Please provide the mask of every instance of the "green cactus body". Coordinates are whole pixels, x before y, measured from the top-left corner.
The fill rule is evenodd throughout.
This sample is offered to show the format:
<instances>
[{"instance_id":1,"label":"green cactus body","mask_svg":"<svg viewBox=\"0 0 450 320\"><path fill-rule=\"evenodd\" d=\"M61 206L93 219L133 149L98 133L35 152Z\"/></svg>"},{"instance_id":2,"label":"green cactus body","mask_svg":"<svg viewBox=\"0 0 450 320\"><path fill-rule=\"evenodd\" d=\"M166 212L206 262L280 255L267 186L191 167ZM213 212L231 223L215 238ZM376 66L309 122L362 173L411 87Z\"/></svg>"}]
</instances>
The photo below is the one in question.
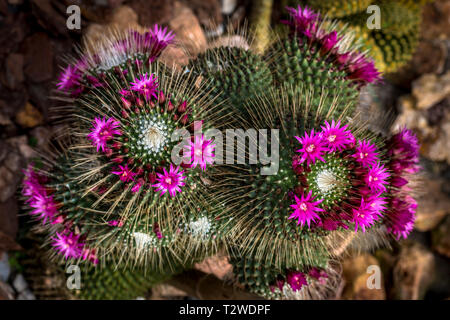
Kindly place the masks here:
<instances>
[{"instance_id":1,"label":"green cactus body","mask_svg":"<svg viewBox=\"0 0 450 320\"><path fill-rule=\"evenodd\" d=\"M71 295L76 299L89 300L130 300L140 298L145 298L149 293L152 287L168 279L177 272L161 271L144 270L133 268L113 268L110 266L105 266L101 268L85 268L81 274L81 289L77 290L71 291ZM183 271L180 266L178 272Z\"/></svg>"},{"instance_id":2,"label":"green cactus body","mask_svg":"<svg viewBox=\"0 0 450 320\"><path fill-rule=\"evenodd\" d=\"M357 13L366 10L369 5L371 4L372 0L309 0L307 4L324 14L328 14L332 18L339 18ZM291 1L293 6L295 1Z\"/></svg>"},{"instance_id":3,"label":"green cactus body","mask_svg":"<svg viewBox=\"0 0 450 320\"><path fill-rule=\"evenodd\" d=\"M397 70L403 66L411 60L413 55L414 50L417 45L419 36L418 30L413 30L400 36L393 35L380 32L373 32L373 37L376 43L378 48L382 51L383 55L383 59L386 65L385 72L393 72Z\"/></svg>"},{"instance_id":4,"label":"green cactus body","mask_svg":"<svg viewBox=\"0 0 450 320\"><path fill-rule=\"evenodd\" d=\"M250 254L244 257L240 256L231 256L230 261L233 267L233 272L236 276L236 280L248 290L267 299L286 299L288 298L283 290L284 288L284 280L289 270L299 270L294 266L291 267L285 266L278 268L266 260L261 260ZM316 259L317 263L314 267L322 269L327 268L328 259L325 255L320 259ZM302 267L303 273L308 274L308 270L312 269L312 266ZM307 277L307 282L311 283L315 281L315 279L311 277Z\"/></svg>"},{"instance_id":5,"label":"green cactus body","mask_svg":"<svg viewBox=\"0 0 450 320\"><path fill-rule=\"evenodd\" d=\"M205 91L208 91L211 98L215 98L216 103L221 103L233 110L244 111L243 105L249 100L255 97L261 92L268 90L272 84L272 74L266 63L261 56L243 48L235 47L219 47L217 48L209 49L204 53L200 54L194 62L188 68L197 75L201 75L205 80L207 84Z\"/></svg>"},{"instance_id":6,"label":"green cactus body","mask_svg":"<svg viewBox=\"0 0 450 320\"><path fill-rule=\"evenodd\" d=\"M338 69L334 63L322 57L318 46L312 46L304 40L302 45L297 37L289 37L279 42L275 43L273 47L268 49L269 55L274 56L270 62L270 67L274 74L274 80L277 85L287 85L292 87L292 93L300 91L304 87L310 86L313 93L312 107L320 105L319 99L323 97L322 92L327 92L330 94L325 98L330 105L335 96L339 96L344 101L340 106L333 111L333 116L338 116L344 112L352 112L355 107L356 99L359 94L358 90L347 77L346 71Z\"/></svg>"},{"instance_id":7,"label":"green cactus body","mask_svg":"<svg viewBox=\"0 0 450 320\"><path fill-rule=\"evenodd\" d=\"M352 9L341 10L341 5L335 1L320 1L310 0L306 3L313 8L321 10L333 17L338 18L340 22L347 23L360 39L364 49L368 50L368 54L375 59L377 68L382 72L387 73L395 72L400 68L406 65L411 59L417 45L417 41L420 33L421 18L423 6L431 1L427 0L419 1L410 0L390 1L343 1ZM380 9L380 30L369 30L367 26L368 20L372 13L366 11L369 5L377 5Z\"/></svg>"}]
</instances>

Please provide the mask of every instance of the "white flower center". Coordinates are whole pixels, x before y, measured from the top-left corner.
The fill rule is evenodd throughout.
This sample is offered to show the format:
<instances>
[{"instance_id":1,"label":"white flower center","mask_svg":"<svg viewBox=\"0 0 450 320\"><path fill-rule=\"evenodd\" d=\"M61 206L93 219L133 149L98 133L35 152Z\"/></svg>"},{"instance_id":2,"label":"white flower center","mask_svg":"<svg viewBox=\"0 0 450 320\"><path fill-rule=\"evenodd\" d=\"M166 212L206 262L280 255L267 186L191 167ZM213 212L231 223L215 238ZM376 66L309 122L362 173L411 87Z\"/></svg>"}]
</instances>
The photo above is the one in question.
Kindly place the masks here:
<instances>
[{"instance_id":1,"label":"white flower center","mask_svg":"<svg viewBox=\"0 0 450 320\"><path fill-rule=\"evenodd\" d=\"M320 190L322 193L326 193L336 187L338 183L338 181L336 175L331 171L326 169L321 171L317 174L316 180L317 184L317 185Z\"/></svg>"},{"instance_id":2,"label":"white flower center","mask_svg":"<svg viewBox=\"0 0 450 320\"><path fill-rule=\"evenodd\" d=\"M194 237L205 237L209 232L211 228L211 224L207 217L202 217L198 219L189 223L189 227L190 231Z\"/></svg>"},{"instance_id":3,"label":"white flower center","mask_svg":"<svg viewBox=\"0 0 450 320\"><path fill-rule=\"evenodd\" d=\"M141 120L139 129L140 129L139 141L137 143L145 149L153 153L157 153L161 151L164 147L167 141L167 128L166 124L162 121L159 121L155 118L149 120Z\"/></svg>"},{"instance_id":4,"label":"white flower center","mask_svg":"<svg viewBox=\"0 0 450 320\"><path fill-rule=\"evenodd\" d=\"M156 240L155 236L144 233L138 232L134 232L133 235L138 249L141 250L147 247L155 246L156 244Z\"/></svg>"},{"instance_id":5,"label":"white flower center","mask_svg":"<svg viewBox=\"0 0 450 320\"><path fill-rule=\"evenodd\" d=\"M314 144L310 144L306 149L307 152L313 152L315 148L315 145Z\"/></svg>"}]
</instances>

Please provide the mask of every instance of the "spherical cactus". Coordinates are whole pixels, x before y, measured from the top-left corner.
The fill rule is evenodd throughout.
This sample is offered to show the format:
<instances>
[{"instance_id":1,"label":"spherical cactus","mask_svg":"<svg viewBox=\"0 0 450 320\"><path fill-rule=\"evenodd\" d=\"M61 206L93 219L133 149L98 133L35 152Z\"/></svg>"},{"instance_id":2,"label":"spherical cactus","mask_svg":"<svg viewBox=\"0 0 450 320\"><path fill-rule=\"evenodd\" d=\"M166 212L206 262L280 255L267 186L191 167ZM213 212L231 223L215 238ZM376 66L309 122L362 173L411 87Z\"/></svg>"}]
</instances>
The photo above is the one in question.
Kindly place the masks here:
<instances>
[{"instance_id":1,"label":"spherical cactus","mask_svg":"<svg viewBox=\"0 0 450 320\"><path fill-rule=\"evenodd\" d=\"M377 47L381 50L385 67L385 72L393 72L403 66L411 60L419 39L418 27L412 30L399 36L391 34L387 34L382 32L373 32L372 35Z\"/></svg>"},{"instance_id":2,"label":"spherical cactus","mask_svg":"<svg viewBox=\"0 0 450 320\"><path fill-rule=\"evenodd\" d=\"M204 77L206 84L206 89L209 93L210 99L215 99L215 103L221 103L228 107L224 112L229 108L242 112L246 109L242 106L249 100L256 97L259 93L268 90L272 84L272 74L266 62L260 55L254 53L243 45L237 46L233 46L231 45L212 48L201 54L188 66L189 71L197 75Z\"/></svg>"},{"instance_id":3,"label":"spherical cactus","mask_svg":"<svg viewBox=\"0 0 450 320\"><path fill-rule=\"evenodd\" d=\"M273 151L272 144L279 145L276 171L269 174L264 165L228 165L215 180L212 172L212 181L219 181L211 197L221 200L227 209L228 216L234 219L235 224L230 233L241 253L233 261L252 257L249 262L241 260L238 269L245 272L245 284L266 285L265 294L271 278L258 274L259 279L247 283L254 273L247 274L246 268L257 270L252 264L275 270L275 274L289 270L307 270L312 267L325 267L328 261L337 257L342 248L348 245L356 233L369 233L386 237L390 235L396 238L406 237L412 229L416 205L411 190L411 176L418 171L418 151L417 138L407 129L391 137L373 133L358 124L358 118L329 119L329 109L334 105L318 105L314 114L309 109L314 102L304 92L292 97L285 92L275 92L259 100L259 111L254 104L252 111L256 113L248 128L273 128L279 130L279 136L273 135L265 148ZM351 244L358 248L358 238ZM258 118L256 114L265 114L264 119Z\"/></svg>"},{"instance_id":4,"label":"spherical cactus","mask_svg":"<svg viewBox=\"0 0 450 320\"><path fill-rule=\"evenodd\" d=\"M84 266L80 275L81 287L79 290L73 290L71 294L73 298L87 300L128 300L142 298L149 294L152 287L168 279L177 272L165 272L128 267L121 267L115 268L110 266L106 266L100 269L90 266ZM182 271L181 266L178 272Z\"/></svg>"},{"instance_id":5,"label":"spherical cactus","mask_svg":"<svg viewBox=\"0 0 450 320\"><path fill-rule=\"evenodd\" d=\"M114 33L98 46L96 52L88 52L64 71L57 86L73 106L56 109L57 113L69 127L61 148L41 166L31 166L26 170L23 193L31 209L30 213L41 221L48 233L48 241L65 260L84 260L97 263L112 255L118 258L108 260L114 262L128 261L132 265L145 265L150 268L168 268L162 263L176 258L180 264L210 248L218 247L223 230L217 229L214 223L207 225L207 221L215 221L218 211L212 204L205 201L202 175L213 162L215 144L200 132L212 124L214 110L193 77L186 77L156 61L161 51L174 40L172 33L157 26L145 33L129 32L124 34Z\"/></svg>"},{"instance_id":6,"label":"spherical cactus","mask_svg":"<svg viewBox=\"0 0 450 320\"><path fill-rule=\"evenodd\" d=\"M326 14L333 18L339 18L365 11L372 1L370 0L333 0L308 0L308 4L315 9L320 11L321 13ZM293 5L298 4L298 1L290 1L290 4Z\"/></svg>"},{"instance_id":7,"label":"spherical cactus","mask_svg":"<svg viewBox=\"0 0 450 320\"><path fill-rule=\"evenodd\" d=\"M317 106L323 90L329 91L329 96L324 98L330 103L335 96L339 96L343 101L342 106L348 107L350 111L354 110L360 88L368 83L376 82L379 78L379 74L375 68L373 62L367 59L363 54L358 52L354 46L351 34L336 31L336 24L322 17L308 8L298 6L297 10L289 7L290 20L284 22L289 26L290 35L274 43L268 50L267 54L276 85L291 85L293 93L305 87L310 86L314 98L312 106ZM333 112L337 117L344 111L340 106Z\"/></svg>"},{"instance_id":8,"label":"spherical cactus","mask_svg":"<svg viewBox=\"0 0 450 320\"><path fill-rule=\"evenodd\" d=\"M162 272L158 270L151 270L147 268L135 268L122 264L118 266L110 261L103 261L102 269L91 265L69 265L65 263L59 263L48 259L48 251L44 248L45 238L42 234L30 230L21 241L25 249L19 256L17 260L18 264L23 270L24 276L31 290L37 299L41 300L52 299L76 299L99 300L128 300L146 296L152 287L168 279L175 274L181 272L184 267L190 267L190 262L186 265L179 264L174 268L166 269Z\"/></svg>"},{"instance_id":9,"label":"spherical cactus","mask_svg":"<svg viewBox=\"0 0 450 320\"><path fill-rule=\"evenodd\" d=\"M262 261L251 255L243 257L239 256L231 257L230 262L233 266L233 273L235 274L237 282L251 292L269 299L299 300L316 299L325 299L333 297L340 282L340 273L325 260L322 266L306 267L302 268L302 271L286 268L276 268L267 261Z\"/></svg>"},{"instance_id":10,"label":"spherical cactus","mask_svg":"<svg viewBox=\"0 0 450 320\"><path fill-rule=\"evenodd\" d=\"M354 30L362 43L363 49L368 50L368 55L375 59L376 65L381 72L386 73L394 72L405 65L411 58L417 45L417 41L420 31L421 18L423 6L430 1L426 0L417 1L411 0L391 1L387 0L379 1L345 1L347 6L352 8L342 11L342 6L335 1L322 1L308 0L307 4L314 8L339 19L339 21L349 24L350 28ZM367 27L368 19L374 12L367 13L367 8L371 5L376 5L380 10L380 28L371 30ZM384 53L381 56L380 51Z\"/></svg>"}]
</instances>

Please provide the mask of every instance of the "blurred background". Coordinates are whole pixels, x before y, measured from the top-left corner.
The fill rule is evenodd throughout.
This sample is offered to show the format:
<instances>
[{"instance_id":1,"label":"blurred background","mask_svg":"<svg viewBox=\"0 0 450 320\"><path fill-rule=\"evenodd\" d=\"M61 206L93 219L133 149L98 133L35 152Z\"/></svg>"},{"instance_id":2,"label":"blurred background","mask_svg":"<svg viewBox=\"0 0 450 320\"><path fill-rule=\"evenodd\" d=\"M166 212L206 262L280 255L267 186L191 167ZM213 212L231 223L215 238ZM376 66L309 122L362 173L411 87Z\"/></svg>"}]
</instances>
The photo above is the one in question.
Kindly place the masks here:
<instances>
[{"instance_id":1,"label":"blurred background","mask_svg":"<svg viewBox=\"0 0 450 320\"><path fill-rule=\"evenodd\" d=\"M248 21L256 21L265 3L273 3L267 19L274 21L281 17L282 2L242 0L99 0L84 1L51 0L0 0L0 299L65 298L54 289L46 295L45 287L54 288L65 283L56 283L51 270L42 271L43 263L34 260L34 267L24 266L20 256L31 248L25 234L29 227L27 219L21 216L17 190L22 178L22 169L35 154L35 148L45 151L56 128L52 126L48 110L57 103L52 98L56 78L66 58L76 53L75 47L87 39L94 40L102 36L106 26L114 25L120 28L152 25L156 23L166 25L175 32L177 39L187 49L172 48L164 53L163 61L185 65L190 57L223 40L222 36L227 28L242 26ZM372 97L365 103L375 112L390 112L395 115L393 122L398 126L405 125L415 131L421 142L421 160L425 170L423 193L419 201L415 230L409 239L371 253L357 254L344 259L343 268L344 281L336 295L336 299L450 299L450 68L450 0L437 0L425 5L423 12L423 20L417 48L408 64L394 73L386 75L384 82L373 89ZM152 299L191 299L192 293L176 281L171 284L158 285L145 297ZM230 267L224 258L213 258L198 265L197 269L223 279ZM366 285L368 265L379 265L382 271L383 280L381 290L369 290ZM68 5L78 4L81 9L81 30L69 30L66 25ZM37 283L35 273L42 277Z\"/></svg>"}]
</instances>

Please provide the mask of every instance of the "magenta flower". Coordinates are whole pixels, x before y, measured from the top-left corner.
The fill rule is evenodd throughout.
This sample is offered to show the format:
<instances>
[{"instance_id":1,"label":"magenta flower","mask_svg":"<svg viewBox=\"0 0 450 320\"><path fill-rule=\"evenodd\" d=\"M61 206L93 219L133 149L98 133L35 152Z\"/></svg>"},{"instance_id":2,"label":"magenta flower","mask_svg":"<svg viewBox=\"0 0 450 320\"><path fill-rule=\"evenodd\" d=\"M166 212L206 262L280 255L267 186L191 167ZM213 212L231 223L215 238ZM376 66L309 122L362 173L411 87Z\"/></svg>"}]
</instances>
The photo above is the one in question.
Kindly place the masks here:
<instances>
[{"instance_id":1,"label":"magenta flower","mask_svg":"<svg viewBox=\"0 0 450 320\"><path fill-rule=\"evenodd\" d=\"M297 9L289 7L286 8L293 22L287 21L283 21L281 22L289 25L294 28L295 31L305 35L310 39L315 32L316 26L316 21L319 15L310 9L306 6L302 9L300 4Z\"/></svg>"},{"instance_id":2,"label":"magenta flower","mask_svg":"<svg viewBox=\"0 0 450 320\"><path fill-rule=\"evenodd\" d=\"M39 177L34 170L33 166L34 165L30 164L25 171L24 169L23 172L25 176L23 183L24 186L22 190L22 193L24 196L30 198L26 201L29 202L33 199L32 198L38 195L46 195L45 187L41 185L39 181Z\"/></svg>"},{"instance_id":3,"label":"magenta flower","mask_svg":"<svg viewBox=\"0 0 450 320\"><path fill-rule=\"evenodd\" d=\"M175 196L177 192L181 192L180 187L184 186L186 182L182 181L186 178L183 174L185 172L183 171L178 172L179 167L174 167L171 163L169 172L168 173L164 167L163 170L163 174L157 173L157 179L156 177L157 183L152 186L157 188L156 191L161 191L160 197L168 191L171 196Z\"/></svg>"},{"instance_id":4,"label":"magenta flower","mask_svg":"<svg viewBox=\"0 0 450 320\"><path fill-rule=\"evenodd\" d=\"M350 62L349 69L350 72L349 77L351 79L358 80L362 82L369 83L373 83L377 82L381 79L381 75L376 68L373 61L369 61L365 56L361 54L355 58Z\"/></svg>"},{"instance_id":5,"label":"magenta flower","mask_svg":"<svg viewBox=\"0 0 450 320\"><path fill-rule=\"evenodd\" d=\"M297 196L294 196L296 203L290 206L295 210L288 219L297 218L299 222L296 224L301 224L302 227L306 224L310 227L311 221L316 222L315 218L321 220L317 213L318 212L322 212L325 210L317 206L319 204L324 200L322 199L314 202L315 197L312 196L312 191L310 190L306 198L303 193L300 200Z\"/></svg>"},{"instance_id":6,"label":"magenta flower","mask_svg":"<svg viewBox=\"0 0 450 320\"><path fill-rule=\"evenodd\" d=\"M116 135L121 135L122 133L118 128L120 127L120 123L116 120L114 118L110 118L106 120L104 116L103 119L95 117L93 124L93 127L87 137L92 143L92 145L96 147L97 153L101 148L102 152L107 151L107 141L111 139Z\"/></svg>"},{"instance_id":7,"label":"magenta flower","mask_svg":"<svg viewBox=\"0 0 450 320\"><path fill-rule=\"evenodd\" d=\"M322 47L325 52L327 52L332 51L341 39L337 37L337 32L335 31L330 32L332 33L327 34L321 38Z\"/></svg>"},{"instance_id":8,"label":"magenta flower","mask_svg":"<svg viewBox=\"0 0 450 320\"><path fill-rule=\"evenodd\" d=\"M270 285L269 288L273 294L274 290L275 292L275 288L278 288L282 293L283 287L285 283L284 279L278 279L275 281L275 285Z\"/></svg>"},{"instance_id":9,"label":"magenta flower","mask_svg":"<svg viewBox=\"0 0 450 320\"><path fill-rule=\"evenodd\" d=\"M398 241L402 236L405 240L413 229L415 220L415 216L417 205L417 203L412 197L408 196L403 200L394 197L391 203L391 207L392 209L387 212L387 221L386 223L388 232L391 232L396 238Z\"/></svg>"},{"instance_id":10,"label":"magenta flower","mask_svg":"<svg viewBox=\"0 0 450 320\"><path fill-rule=\"evenodd\" d=\"M146 33L146 44L150 50L150 62L153 62L169 44L173 43L175 35L170 31L168 32L166 26L164 29L155 24L152 29L148 30L150 31Z\"/></svg>"},{"instance_id":11,"label":"magenta flower","mask_svg":"<svg viewBox=\"0 0 450 320\"><path fill-rule=\"evenodd\" d=\"M53 221L54 217L58 212L58 206L55 202L53 196L48 196L45 194L36 194L30 201L30 206L35 209L29 213L32 215L38 215L41 220L42 218L44 225L48 220Z\"/></svg>"},{"instance_id":12,"label":"magenta flower","mask_svg":"<svg viewBox=\"0 0 450 320\"><path fill-rule=\"evenodd\" d=\"M201 136L195 136L195 142L190 141L188 146L186 146L185 152L188 154L186 158L187 163L191 164L191 168L195 168L199 164L203 172L206 168L206 164L212 164L214 160L214 154L215 144L212 144L212 140L205 140L203 135Z\"/></svg>"},{"instance_id":13,"label":"magenta flower","mask_svg":"<svg viewBox=\"0 0 450 320\"><path fill-rule=\"evenodd\" d=\"M358 146L357 146L355 154L352 155L356 160L358 162L364 167L368 167L373 164L378 160L378 153L376 152L376 148L375 144L373 144L365 140L358 140Z\"/></svg>"},{"instance_id":14,"label":"magenta flower","mask_svg":"<svg viewBox=\"0 0 450 320\"><path fill-rule=\"evenodd\" d=\"M308 275L313 278L319 281L320 284L325 284L328 277L328 274L323 270L319 270L319 269L314 267L309 271Z\"/></svg>"},{"instance_id":15,"label":"magenta flower","mask_svg":"<svg viewBox=\"0 0 450 320\"><path fill-rule=\"evenodd\" d=\"M144 95L147 99L151 99L151 97L157 98L158 96L158 90L157 92L158 85L157 78L152 73L149 78L147 73L144 73L146 74L140 76L137 80L136 82L131 82L130 84L132 85L130 89L139 93L140 94Z\"/></svg>"},{"instance_id":16,"label":"magenta flower","mask_svg":"<svg viewBox=\"0 0 450 320\"><path fill-rule=\"evenodd\" d=\"M56 237L51 239L55 241L52 244L59 253L64 255L65 259L72 258L80 258L84 244L79 242L80 235L75 235L71 233L67 235L56 232Z\"/></svg>"},{"instance_id":17,"label":"magenta flower","mask_svg":"<svg viewBox=\"0 0 450 320\"><path fill-rule=\"evenodd\" d=\"M301 290L302 287L307 285L307 281L305 276L302 272L296 271L289 271L286 278L286 282L289 284L293 291L296 291Z\"/></svg>"},{"instance_id":18,"label":"magenta flower","mask_svg":"<svg viewBox=\"0 0 450 320\"><path fill-rule=\"evenodd\" d=\"M410 173L416 173L420 170L419 161L419 143L417 138L413 132L405 128L400 131L400 132L393 136L390 142L391 149L390 150L390 155L394 156L390 165L393 171L397 173L400 173L404 171Z\"/></svg>"},{"instance_id":19,"label":"magenta flower","mask_svg":"<svg viewBox=\"0 0 450 320\"><path fill-rule=\"evenodd\" d=\"M387 204L386 199L386 198L381 196L381 193L377 194L373 194L366 198L365 201L372 212L372 213L374 220L376 220L383 215L383 213L386 209L385 205Z\"/></svg>"},{"instance_id":20,"label":"magenta flower","mask_svg":"<svg viewBox=\"0 0 450 320\"><path fill-rule=\"evenodd\" d=\"M323 154L326 150L322 138L318 135L314 133L314 129L312 129L309 136L306 131L305 134L302 138L295 136L295 138L302 144L302 148L295 151L301 153L301 162L307 161L307 165L310 165L310 163L314 163L318 159L324 162Z\"/></svg>"},{"instance_id":21,"label":"magenta flower","mask_svg":"<svg viewBox=\"0 0 450 320\"><path fill-rule=\"evenodd\" d=\"M123 166L119 165L119 170L117 171L112 171L112 174L118 175L119 176L121 181L124 182L126 182L133 181L136 174L137 173L131 172L133 171L128 168L128 165Z\"/></svg>"},{"instance_id":22,"label":"magenta flower","mask_svg":"<svg viewBox=\"0 0 450 320\"><path fill-rule=\"evenodd\" d=\"M99 261L99 260L96 253L96 249L92 249L84 248L82 251L81 256L82 260L89 261L95 265L97 265Z\"/></svg>"},{"instance_id":23,"label":"magenta flower","mask_svg":"<svg viewBox=\"0 0 450 320\"><path fill-rule=\"evenodd\" d=\"M367 226L367 228L368 228L372 226L375 220L374 211L370 205L370 203L368 203L363 199L365 198L361 198L361 203L359 208L354 208L352 209L353 213L352 217L351 222L355 223L355 231L356 233L359 227L365 232Z\"/></svg>"},{"instance_id":24,"label":"magenta flower","mask_svg":"<svg viewBox=\"0 0 450 320\"><path fill-rule=\"evenodd\" d=\"M331 125L326 121L324 126L322 126L322 133L319 134L328 147L329 151L333 152L338 151L342 151L350 144L355 140L350 130L347 130L348 124L341 127L340 120L336 124L333 119Z\"/></svg>"},{"instance_id":25,"label":"magenta flower","mask_svg":"<svg viewBox=\"0 0 450 320\"><path fill-rule=\"evenodd\" d=\"M108 221L108 225L116 227L122 227L124 224L123 220L110 220L112 221Z\"/></svg>"},{"instance_id":26,"label":"magenta flower","mask_svg":"<svg viewBox=\"0 0 450 320\"><path fill-rule=\"evenodd\" d=\"M69 65L62 73L59 78L59 82L57 83L57 87L58 89L63 91L67 91L79 85L79 81L81 76L79 73L79 71L76 67Z\"/></svg>"},{"instance_id":27,"label":"magenta flower","mask_svg":"<svg viewBox=\"0 0 450 320\"><path fill-rule=\"evenodd\" d=\"M392 137L394 152L394 154L400 153L404 153L413 158L417 157L420 146L416 135L409 129L403 128L400 132L396 134Z\"/></svg>"},{"instance_id":28,"label":"magenta flower","mask_svg":"<svg viewBox=\"0 0 450 320\"><path fill-rule=\"evenodd\" d=\"M386 181L390 176L390 174L386 172L386 169L382 163L381 165L379 161L376 165L372 165L364 179L365 182L372 192L384 192L386 189L387 181Z\"/></svg>"},{"instance_id":29,"label":"magenta flower","mask_svg":"<svg viewBox=\"0 0 450 320\"><path fill-rule=\"evenodd\" d=\"M138 192L144 184L145 183L144 179L140 178L132 188L131 191L134 193Z\"/></svg>"}]
</instances>

